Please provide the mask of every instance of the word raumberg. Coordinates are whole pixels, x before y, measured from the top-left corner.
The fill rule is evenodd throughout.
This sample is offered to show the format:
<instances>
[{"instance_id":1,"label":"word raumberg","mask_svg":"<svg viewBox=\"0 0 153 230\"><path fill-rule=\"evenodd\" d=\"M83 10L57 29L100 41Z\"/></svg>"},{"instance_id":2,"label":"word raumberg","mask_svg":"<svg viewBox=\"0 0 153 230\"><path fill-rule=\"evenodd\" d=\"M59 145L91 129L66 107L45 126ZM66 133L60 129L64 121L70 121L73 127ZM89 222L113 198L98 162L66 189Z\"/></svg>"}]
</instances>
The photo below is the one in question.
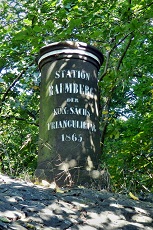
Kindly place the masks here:
<instances>
[{"instance_id":1,"label":"word raumberg","mask_svg":"<svg viewBox=\"0 0 153 230\"><path fill-rule=\"evenodd\" d=\"M97 90L95 88L91 87L88 86L88 85L73 83L61 83L53 85L51 84L49 87L49 96L51 96L59 94L64 94L62 93L66 94L70 93L71 94L79 94L88 96L93 97L95 94Z\"/></svg>"}]
</instances>

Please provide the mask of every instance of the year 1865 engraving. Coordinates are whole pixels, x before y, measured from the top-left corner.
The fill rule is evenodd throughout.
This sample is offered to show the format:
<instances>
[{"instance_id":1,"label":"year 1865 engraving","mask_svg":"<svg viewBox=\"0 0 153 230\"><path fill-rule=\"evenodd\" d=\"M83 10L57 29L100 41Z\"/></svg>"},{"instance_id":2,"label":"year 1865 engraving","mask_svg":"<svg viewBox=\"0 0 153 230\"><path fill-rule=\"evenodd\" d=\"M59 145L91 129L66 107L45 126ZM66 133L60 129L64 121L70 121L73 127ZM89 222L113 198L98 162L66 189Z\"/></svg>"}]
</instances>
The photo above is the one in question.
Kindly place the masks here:
<instances>
[{"instance_id":1,"label":"year 1865 engraving","mask_svg":"<svg viewBox=\"0 0 153 230\"><path fill-rule=\"evenodd\" d=\"M74 134L70 135L72 134L63 134L61 135L62 141L67 141L67 142L71 141L76 142L82 142L83 139L81 134L76 135L75 132Z\"/></svg>"}]
</instances>

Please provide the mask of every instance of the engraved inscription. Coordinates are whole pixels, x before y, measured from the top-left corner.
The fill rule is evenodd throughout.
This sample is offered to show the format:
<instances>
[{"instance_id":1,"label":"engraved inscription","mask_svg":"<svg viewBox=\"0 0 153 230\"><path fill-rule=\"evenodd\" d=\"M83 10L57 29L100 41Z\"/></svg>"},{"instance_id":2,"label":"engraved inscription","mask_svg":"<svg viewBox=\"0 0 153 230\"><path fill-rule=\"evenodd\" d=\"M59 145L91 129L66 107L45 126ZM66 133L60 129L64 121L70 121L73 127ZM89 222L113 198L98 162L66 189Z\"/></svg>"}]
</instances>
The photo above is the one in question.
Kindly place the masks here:
<instances>
[{"instance_id":1,"label":"engraved inscription","mask_svg":"<svg viewBox=\"0 0 153 230\"><path fill-rule=\"evenodd\" d=\"M90 113L86 108L70 107L62 107L64 108L60 107L56 107L53 111L54 116L65 114L66 115L71 114L69 115L74 115L89 116L90 118Z\"/></svg>"},{"instance_id":2,"label":"engraved inscription","mask_svg":"<svg viewBox=\"0 0 153 230\"><path fill-rule=\"evenodd\" d=\"M48 130L55 129L71 128L80 129L89 130L93 132L96 132L96 128L94 124L92 123L90 123L86 121L70 120L58 120L60 121L55 121L48 123Z\"/></svg>"},{"instance_id":3,"label":"engraved inscription","mask_svg":"<svg viewBox=\"0 0 153 230\"><path fill-rule=\"evenodd\" d=\"M55 83L53 83L49 84L48 89L48 96L51 97L55 95L63 94L67 94L68 96L66 100L66 104L63 106L55 107L53 110L53 117L56 117L56 121L52 121L47 123L48 130L65 129L69 130L69 128L77 129L88 130L92 132L96 132L96 128L94 123L90 120L91 115L91 111L89 109L82 107L78 107L79 99L78 100L78 95L84 96L88 96L90 98L96 98L96 94L97 90L98 89L93 86L89 86L88 83L90 81L91 77L90 73L88 73L83 70L77 70L71 69L73 70L61 70L55 72L55 74L54 78L56 79ZM82 134L75 134L77 133L70 134L68 130L67 133L62 133L61 136L61 141L64 142L82 142L83 140ZM83 80L83 84L74 82L69 82L70 79L81 79ZM71 119L70 118L66 119L65 120L65 116L63 116L63 121L62 119L62 115L74 115L77 117ZM85 117L85 120L77 120L77 118L82 117L80 116ZM67 82L61 82L62 79L66 79L69 81ZM74 94L71 98L70 94ZM76 106L73 104L76 103ZM70 104L73 103L72 105Z\"/></svg>"},{"instance_id":4,"label":"engraved inscription","mask_svg":"<svg viewBox=\"0 0 153 230\"><path fill-rule=\"evenodd\" d=\"M86 71L76 70L63 70L61 71L56 71L55 73L55 77L56 79L63 78L61 79L65 78L69 79L72 78L76 78L86 80L88 80L89 82L90 78L90 73L84 72Z\"/></svg>"},{"instance_id":5,"label":"engraved inscription","mask_svg":"<svg viewBox=\"0 0 153 230\"><path fill-rule=\"evenodd\" d=\"M88 96L92 98L94 97L96 90L96 88L90 87L88 85L73 83L61 83L57 84L50 84L49 89L49 96L51 96L61 94L69 94L67 93L74 94L79 94Z\"/></svg>"},{"instance_id":6,"label":"engraved inscription","mask_svg":"<svg viewBox=\"0 0 153 230\"><path fill-rule=\"evenodd\" d=\"M67 141L67 142L71 141L76 142L82 142L83 139L81 134L76 135L75 132L74 134L70 135L72 134L62 134L61 137L62 142L63 141Z\"/></svg>"}]
</instances>

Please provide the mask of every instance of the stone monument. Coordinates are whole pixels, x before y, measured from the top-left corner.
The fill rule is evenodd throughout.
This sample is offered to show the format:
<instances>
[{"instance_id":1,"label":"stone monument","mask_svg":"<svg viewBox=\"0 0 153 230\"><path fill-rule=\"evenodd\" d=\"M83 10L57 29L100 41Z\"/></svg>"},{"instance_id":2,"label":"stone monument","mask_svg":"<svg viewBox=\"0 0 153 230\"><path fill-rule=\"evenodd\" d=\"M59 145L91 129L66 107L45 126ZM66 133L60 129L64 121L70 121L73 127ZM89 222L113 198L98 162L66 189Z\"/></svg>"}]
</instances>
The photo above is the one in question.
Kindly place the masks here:
<instances>
[{"instance_id":1,"label":"stone monument","mask_svg":"<svg viewBox=\"0 0 153 230\"><path fill-rule=\"evenodd\" d=\"M73 185L71 184L83 185L86 183L91 183L91 180L98 178L98 165L100 153L99 113L99 102L98 81L97 77L99 69L103 61L103 55L99 50L92 46L85 43L67 41L69 42L59 42L53 43L41 48L38 63L41 74L40 110L39 142L38 165L35 174L39 180L45 179L49 182L57 182L55 183L60 186Z\"/></svg>"}]
</instances>

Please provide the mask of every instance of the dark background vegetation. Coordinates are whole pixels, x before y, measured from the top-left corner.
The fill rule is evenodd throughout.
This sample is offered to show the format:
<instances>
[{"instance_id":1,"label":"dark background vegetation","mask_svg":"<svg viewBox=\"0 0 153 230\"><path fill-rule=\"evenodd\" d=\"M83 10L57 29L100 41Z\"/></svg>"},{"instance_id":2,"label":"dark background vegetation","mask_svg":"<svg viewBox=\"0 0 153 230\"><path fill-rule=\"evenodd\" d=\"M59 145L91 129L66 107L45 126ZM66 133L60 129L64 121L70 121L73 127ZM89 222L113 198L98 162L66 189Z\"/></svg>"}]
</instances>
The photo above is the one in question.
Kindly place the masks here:
<instances>
[{"instance_id":1,"label":"dark background vegetation","mask_svg":"<svg viewBox=\"0 0 153 230\"><path fill-rule=\"evenodd\" d=\"M101 50L105 57L105 61L99 72L99 87L101 95L100 105L101 109L100 114L101 140L101 166L110 172L112 190L116 192L153 192L153 169L152 165L153 161L153 2L149 0L46 0L1 0L0 5L0 122L0 172L14 176L29 176L33 174L36 167L38 150L39 101L40 89L40 74L35 60L40 48L45 45L57 41L61 41L68 40L85 42L94 46Z\"/></svg>"}]
</instances>

